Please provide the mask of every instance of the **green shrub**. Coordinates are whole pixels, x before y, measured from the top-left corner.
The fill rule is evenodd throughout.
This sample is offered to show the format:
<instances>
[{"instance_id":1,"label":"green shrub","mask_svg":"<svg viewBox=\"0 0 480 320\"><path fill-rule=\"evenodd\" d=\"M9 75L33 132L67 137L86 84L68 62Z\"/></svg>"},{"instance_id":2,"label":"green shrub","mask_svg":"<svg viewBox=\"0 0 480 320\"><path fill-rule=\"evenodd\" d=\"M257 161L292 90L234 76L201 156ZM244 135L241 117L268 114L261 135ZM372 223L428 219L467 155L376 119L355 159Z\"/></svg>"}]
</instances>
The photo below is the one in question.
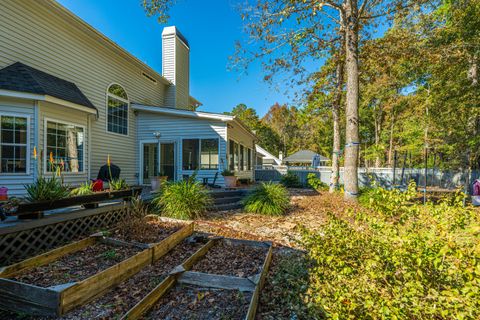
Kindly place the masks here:
<instances>
[{"instance_id":1,"label":"green shrub","mask_svg":"<svg viewBox=\"0 0 480 320\"><path fill-rule=\"evenodd\" d=\"M127 183L125 179L113 179L109 182L109 186L110 190L115 191L124 190L129 189L129 185Z\"/></svg>"},{"instance_id":2,"label":"green shrub","mask_svg":"<svg viewBox=\"0 0 480 320\"><path fill-rule=\"evenodd\" d=\"M29 185L25 185L27 195L26 199L30 202L52 200L56 200L68 197L69 195L69 191L67 187L63 185L60 180L55 177L48 179L42 176L41 175L34 183Z\"/></svg>"},{"instance_id":3,"label":"green shrub","mask_svg":"<svg viewBox=\"0 0 480 320\"><path fill-rule=\"evenodd\" d=\"M70 195L73 196L79 196L90 195L94 194L92 187L93 184L91 183L86 182L80 186L70 191Z\"/></svg>"},{"instance_id":4,"label":"green shrub","mask_svg":"<svg viewBox=\"0 0 480 320\"><path fill-rule=\"evenodd\" d=\"M287 188L302 188L303 186L300 181L297 175L289 171L289 172L281 177L280 182L281 184Z\"/></svg>"},{"instance_id":5,"label":"green shrub","mask_svg":"<svg viewBox=\"0 0 480 320\"><path fill-rule=\"evenodd\" d=\"M324 191L329 189L329 187L326 183L322 182L320 178L314 173L308 173L307 178L307 185L313 189L316 190L322 190Z\"/></svg>"},{"instance_id":6,"label":"green shrub","mask_svg":"<svg viewBox=\"0 0 480 320\"><path fill-rule=\"evenodd\" d=\"M248 194L242 202L247 212L275 216L284 214L289 207L290 203L289 198L288 191L281 185L269 182L267 183L262 183L255 188L252 192Z\"/></svg>"},{"instance_id":7,"label":"green shrub","mask_svg":"<svg viewBox=\"0 0 480 320\"><path fill-rule=\"evenodd\" d=\"M330 214L327 224L318 232L303 230L303 244L308 253L310 279L305 301L316 314L315 318L348 319L480 319L480 216L471 208L462 206L463 195L459 194L438 204L417 204L412 201L414 187L412 183L407 192L401 193L395 190L369 190L368 208L361 211L347 211L344 216Z\"/></svg>"},{"instance_id":8,"label":"green shrub","mask_svg":"<svg viewBox=\"0 0 480 320\"><path fill-rule=\"evenodd\" d=\"M167 182L162 188L159 194L153 200L154 205L166 216L179 219L195 219L201 217L212 203L212 199L206 188L202 186L199 182L195 180L195 175L186 180L175 182Z\"/></svg>"}]
</instances>

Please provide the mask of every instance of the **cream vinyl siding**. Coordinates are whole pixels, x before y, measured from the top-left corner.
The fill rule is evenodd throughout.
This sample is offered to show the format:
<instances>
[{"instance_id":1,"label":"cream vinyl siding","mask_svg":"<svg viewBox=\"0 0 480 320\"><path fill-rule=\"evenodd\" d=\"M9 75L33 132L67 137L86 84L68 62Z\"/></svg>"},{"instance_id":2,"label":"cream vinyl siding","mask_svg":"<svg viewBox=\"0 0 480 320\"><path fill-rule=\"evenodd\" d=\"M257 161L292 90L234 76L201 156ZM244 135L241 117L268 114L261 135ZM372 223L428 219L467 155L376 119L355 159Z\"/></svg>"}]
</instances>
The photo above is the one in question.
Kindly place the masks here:
<instances>
[{"instance_id":1,"label":"cream vinyl siding","mask_svg":"<svg viewBox=\"0 0 480 320\"><path fill-rule=\"evenodd\" d=\"M255 142L251 134L250 134L242 127L238 124L232 121L229 125L227 134L227 138L233 140L239 144L243 145L244 147L252 149L252 168L254 167L255 161ZM249 170L245 171L241 170L239 171L235 171L235 175L240 179L254 179L254 170Z\"/></svg>"},{"instance_id":2,"label":"cream vinyl siding","mask_svg":"<svg viewBox=\"0 0 480 320\"><path fill-rule=\"evenodd\" d=\"M7 115L11 114L17 116L22 116L29 117L30 120L28 129L29 131L29 136L27 142L28 145L27 150L27 158L30 158L29 167L29 173L25 174L16 174L0 173L0 187L4 186L8 187L8 196L23 196L25 193L24 185L33 183L34 177L34 167L35 165L31 158L31 155L35 141L35 123L34 119L35 109L35 105L33 101L29 101L13 99L0 98L0 115Z\"/></svg>"},{"instance_id":3,"label":"cream vinyl siding","mask_svg":"<svg viewBox=\"0 0 480 320\"><path fill-rule=\"evenodd\" d=\"M74 173L65 172L63 175L65 183L72 186L77 186L89 180L88 174L89 156L88 149L89 151L89 138L90 132L88 132L88 115L82 111L74 110L47 102L39 102L39 120L38 124L39 128L39 142L37 147L39 151L44 151L38 153L42 155L42 173L48 177L53 173L45 172L45 156L48 158L45 147L46 138L45 131L45 122L48 121L70 124L84 128L85 141L84 146L84 172ZM98 171L91 174L95 176Z\"/></svg>"},{"instance_id":4,"label":"cream vinyl siding","mask_svg":"<svg viewBox=\"0 0 480 320\"><path fill-rule=\"evenodd\" d=\"M226 162L226 123L221 121L197 119L191 118L157 114L144 112L140 112L138 116L138 140L152 142L156 141L153 133L157 131L161 133L160 141L173 141L176 145L176 173L177 179L182 179L183 174L192 175L194 171L186 170L182 170L182 139L219 139L219 154L220 158L218 170L199 170L197 177L201 182L203 177L213 177L216 171L222 172L225 168ZM220 185L224 184L222 175L219 172L216 184ZM137 147L139 158L140 154L139 146Z\"/></svg>"},{"instance_id":5,"label":"cream vinyl siding","mask_svg":"<svg viewBox=\"0 0 480 320\"><path fill-rule=\"evenodd\" d=\"M175 54L176 58L176 97L177 101L176 104L177 108L191 110L190 104L189 85L189 49L183 43L180 39L176 38L176 50Z\"/></svg>"},{"instance_id":6,"label":"cream vinyl siding","mask_svg":"<svg viewBox=\"0 0 480 320\"><path fill-rule=\"evenodd\" d=\"M176 36L172 34L172 35L162 37L162 74L173 83L175 82L175 74L176 70L175 63L175 40ZM170 86L166 89L165 96L165 101L164 106L171 107L175 108L176 94L176 86Z\"/></svg>"},{"instance_id":7,"label":"cream vinyl siding","mask_svg":"<svg viewBox=\"0 0 480 320\"><path fill-rule=\"evenodd\" d=\"M136 158L134 150L137 150L135 118L133 111L129 110L129 136L124 136L106 132L106 90L110 84L117 83L124 87L131 101L152 105L164 105L165 80L134 59L128 57L118 49L61 10L60 10L48 0L37 1L29 0L16 1L12 0L2 0L0 6L0 69L18 61L76 84L79 88L98 109L98 119L92 119L91 128L92 141L91 152L91 177L96 177L98 170L106 161L109 153L113 162L122 169L121 175L130 183L137 182L135 175L137 171ZM143 76L142 71L156 78L158 83L154 83ZM76 114L67 112L63 116L68 116L72 121L79 120Z\"/></svg>"}]
</instances>

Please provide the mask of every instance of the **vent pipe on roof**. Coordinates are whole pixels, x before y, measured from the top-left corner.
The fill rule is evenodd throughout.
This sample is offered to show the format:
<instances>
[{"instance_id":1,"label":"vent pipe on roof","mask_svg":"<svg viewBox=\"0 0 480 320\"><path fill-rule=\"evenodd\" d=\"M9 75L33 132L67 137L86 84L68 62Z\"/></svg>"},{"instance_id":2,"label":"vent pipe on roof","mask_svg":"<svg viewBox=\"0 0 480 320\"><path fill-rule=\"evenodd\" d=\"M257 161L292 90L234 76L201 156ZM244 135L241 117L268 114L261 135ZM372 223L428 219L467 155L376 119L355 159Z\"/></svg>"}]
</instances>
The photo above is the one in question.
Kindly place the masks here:
<instances>
[{"instance_id":1,"label":"vent pipe on roof","mask_svg":"<svg viewBox=\"0 0 480 320\"><path fill-rule=\"evenodd\" d=\"M162 75L168 80L174 84L167 89L165 100L165 106L183 109L189 109L190 104L189 97L189 53L190 51L188 43L186 39L175 26L168 26L170 27L165 27L162 33Z\"/></svg>"}]
</instances>

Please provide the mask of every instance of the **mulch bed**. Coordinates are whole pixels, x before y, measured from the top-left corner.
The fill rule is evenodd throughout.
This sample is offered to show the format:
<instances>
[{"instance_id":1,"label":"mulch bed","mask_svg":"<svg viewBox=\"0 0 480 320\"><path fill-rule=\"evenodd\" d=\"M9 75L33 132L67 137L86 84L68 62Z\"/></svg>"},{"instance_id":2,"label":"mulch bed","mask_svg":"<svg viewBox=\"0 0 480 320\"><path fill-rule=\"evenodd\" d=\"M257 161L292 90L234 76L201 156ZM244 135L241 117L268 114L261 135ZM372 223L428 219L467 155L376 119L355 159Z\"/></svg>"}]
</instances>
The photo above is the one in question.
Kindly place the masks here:
<instances>
[{"instance_id":1,"label":"mulch bed","mask_svg":"<svg viewBox=\"0 0 480 320\"><path fill-rule=\"evenodd\" d=\"M234 290L209 289L187 286L178 285L159 300L152 310L143 319L188 320L201 320L220 319L231 320L244 319L248 309L252 293L242 292Z\"/></svg>"},{"instance_id":2,"label":"mulch bed","mask_svg":"<svg viewBox=\"0 0 480 320\"><path fill-rule=\"evenodd\" d=\"M144 219L133 219L119 224L119 228L115 229L110 237L126 241L131 241L143 243L154 243L159 242L175 232L185 225L185 224L170 222L166 222L155 219L148 220Z\"/></svg>"},{"instance_id":3,"label":"mulch bed","mask_svg":"<svg viewBox=\"0 0 480 320\"><path fill-rule=\"evenodd\" d=\"M158 260L152 265L146 267L136 274L123 282L113 289L109 291L101 297L91 302L72 311L60 319L67 320L107 319L115 319L119 318L143 298L163 280L173 268L182 263L201 247L204 243L189 243L186 239L166 255Z\"/></svg>"},{"instance_id":4,"label":"mulch bed","mask_svg":"<svg viewBox=\"0 0 480 320\"><path fill-rule=\"evenodd\" d=\"M210 249L203 259L194 266L192 270L195 271L215 274L226 275L241 277L245 277L252 276L259 273L266 257L267 249L241 244L236 244L230 245L223 241L222 240Z\"/></svg>"},{"instance_id":5,"label":"mulch bed","mask_svg":"<svg viewBox=\"0 0 480 320\"><path fill-rule=\"evenodd\" d=\"M113 246L101 243L98 243L67 255L46 265L41 266L28 270L12 279L18 281L43 287L53 286L73 282L77 282L85 279L118 263L134 255L142 250L138 247L118 246Z\"/></svg>"}]
</instances>

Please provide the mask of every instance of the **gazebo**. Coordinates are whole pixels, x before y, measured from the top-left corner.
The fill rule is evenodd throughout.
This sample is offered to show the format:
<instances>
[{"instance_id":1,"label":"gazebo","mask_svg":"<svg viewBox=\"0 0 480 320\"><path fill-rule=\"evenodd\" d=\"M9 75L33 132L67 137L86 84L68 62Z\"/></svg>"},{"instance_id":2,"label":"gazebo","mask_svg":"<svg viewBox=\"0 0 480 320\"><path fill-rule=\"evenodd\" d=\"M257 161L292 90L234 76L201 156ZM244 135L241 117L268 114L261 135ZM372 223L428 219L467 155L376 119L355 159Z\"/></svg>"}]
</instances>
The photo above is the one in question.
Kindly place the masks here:
<instances>
[{"instance_id":1,"label":"gazebo","mask_svg":"<svg viewBox=\"0 0 480 320\"><path fill-rule=\"evenodd\" d=\"M283 164L290 166L309 166L307 167L316 166L324 166L328 165L329 159L321 155L309 150L301 150L283 159Z\"/></svg>"}]
</instances>

